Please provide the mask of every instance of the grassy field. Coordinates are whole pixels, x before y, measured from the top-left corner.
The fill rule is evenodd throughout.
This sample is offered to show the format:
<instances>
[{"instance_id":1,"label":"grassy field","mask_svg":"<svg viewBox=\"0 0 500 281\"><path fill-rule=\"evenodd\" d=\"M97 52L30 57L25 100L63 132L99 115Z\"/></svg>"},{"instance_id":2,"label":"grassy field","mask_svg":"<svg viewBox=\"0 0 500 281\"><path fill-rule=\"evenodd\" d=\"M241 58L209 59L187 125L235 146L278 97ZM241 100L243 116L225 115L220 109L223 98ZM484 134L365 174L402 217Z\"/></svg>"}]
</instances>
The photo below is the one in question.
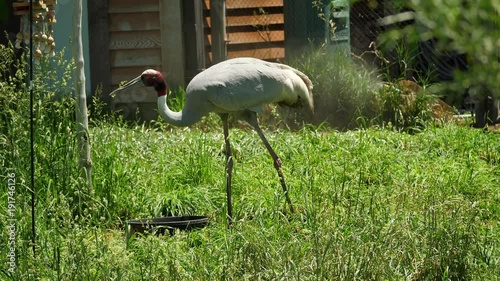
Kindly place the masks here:
<instances>
[{"instance_id":1,"label":"grassy field","mask_svg":"<svg viewBox=\"0 0 500 281\"><path fill-rule=\"evenodd\" d=\"M353 280L496 280L500 275L500 234L498 222L500 218L500 142L499 135L454 125L428 129L413 135L377 128L344 132L308 128L295 132L281 130L268 132L269 140L284 161L284 171L297 212L293 214L286 212L284 198L270 158L255 132L244 130L231 130L236 159L233 195L236 223L228 230L225 218L224 153L221 129L202 133L197 128L164 130L122 126L101 123L91 129L93 149L95 194L81 194L73 178L74 142L59 147L57 142L68 141L64 134L41 137L39 145L47 150L38 152L37 179L37 257L33 260L30 245L30 224L27 168L15 164L26 160L12 158L3 165L17 176L17 268L13 276L3 267L1 279L32 280L36 275L42 280L252 280L258 279L311 280L326 279ZM207 215L211 221L205 229L189 232L179 232L172 236L133 236L127 246L124 240L124 220L165 215ZM9 235L4 224L1 239L5 246ZM7 210L5 191L1 198L2 210ZM7 221L7 213L2 211L2 224Z\"/></svg>"},{"instance_id":2,"label":"grassy field","mask_svg":"<svg viewBox=\"0 0 500 281\"><path fill-rule=\"evenodd\" d=\"M30 177L29 102L24 73L20 71L6 75L12 54L0 50L7 63L0 65L0 87L0 155L2 191L0 195L0 280L498 280L500 275L500 139L498 134L455 124L436 124L429 116L428 95L417 96L418 106L401 107L401 95L395 90L378 100L370 74L357 76L349 63L336 72L335 64L326 64L321 53L301 67L315 82L315 97L326 109L313 116L301 116L308 121L335 120L335 115L342 115L339 125L353 130L337 131L327 124L298 126L292 131L279 126L266 126L267 137L283 161L283 169L297 213L288 213L281 187L270 157L255 132L246 128L230 130L234 153L233 196L235 222L229 230L226 223L225 160L222 131L219 119L213 115L192 128L169 128L162 124L147 126L129 125L110 117L93 116L90 130L93 164L93 191L86 191L79 179L73 100L53 97L63 89L70 91L71 66L63 67L66 73L61 80L50 68L42 68L35 81L35 126L36 256L32 250ZM169 215L207 215L210 222L205 228L190 232L178 232L171 236L137 235L125 242L125 220ZM383 109L378 111L369 106L368 100ZM288 115L288 122L293 122L296 115ZM389 113L389 121L379 117ZM263 118L272 121L276 114Z\"/></svg>"}]
</instances>

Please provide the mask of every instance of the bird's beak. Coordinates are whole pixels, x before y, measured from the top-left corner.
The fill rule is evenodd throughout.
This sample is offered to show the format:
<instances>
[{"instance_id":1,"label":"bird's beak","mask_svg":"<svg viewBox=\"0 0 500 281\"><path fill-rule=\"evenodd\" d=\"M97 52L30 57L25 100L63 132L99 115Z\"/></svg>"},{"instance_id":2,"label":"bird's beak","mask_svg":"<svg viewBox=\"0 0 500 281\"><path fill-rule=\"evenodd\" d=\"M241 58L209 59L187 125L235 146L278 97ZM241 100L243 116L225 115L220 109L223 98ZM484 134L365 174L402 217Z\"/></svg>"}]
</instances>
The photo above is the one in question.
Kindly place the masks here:
<instances>
[{"instance_id":1,"label":"bird's beak","mask_svg":"<svg viewBox=\"0 0 500 281\"><path fill-rule=\"evenodd\" d=\"M111 92L110 95L111 97L115 97L117 93L118 92L122 90L126 89L138 83L139 82L141 82L141 76L139 76L135 78L126 83L120 87Z\"/></svg>"}]
</instances>

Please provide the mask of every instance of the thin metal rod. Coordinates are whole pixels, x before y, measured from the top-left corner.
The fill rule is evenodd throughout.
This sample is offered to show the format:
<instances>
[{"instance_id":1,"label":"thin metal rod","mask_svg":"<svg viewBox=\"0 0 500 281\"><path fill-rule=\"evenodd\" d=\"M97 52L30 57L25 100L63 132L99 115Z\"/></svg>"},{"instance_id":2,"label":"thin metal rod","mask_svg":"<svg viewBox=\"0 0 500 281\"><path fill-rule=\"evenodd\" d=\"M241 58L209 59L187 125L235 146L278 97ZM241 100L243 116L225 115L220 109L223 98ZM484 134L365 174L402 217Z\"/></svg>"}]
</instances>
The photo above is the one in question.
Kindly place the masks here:
<instances>
[{"instance_id":1,"label":"thin metal rod","mask_svg":"<svg viewBox=\"0 0 500 281\"><path fill-rule=\"evenodd\" d=\"M30 1L30 10L29 14L30 20L29 19L30 24L29 31L30 29L29 52L29 79L30 101L30 152L31 164L30 168L31 172L31 212L32 234L32 243L33 257L36 258L36 239L35 216L35 171L34 140L34 99L33 66L33 2L35 1Z\"/></svg>"}]
</instances>

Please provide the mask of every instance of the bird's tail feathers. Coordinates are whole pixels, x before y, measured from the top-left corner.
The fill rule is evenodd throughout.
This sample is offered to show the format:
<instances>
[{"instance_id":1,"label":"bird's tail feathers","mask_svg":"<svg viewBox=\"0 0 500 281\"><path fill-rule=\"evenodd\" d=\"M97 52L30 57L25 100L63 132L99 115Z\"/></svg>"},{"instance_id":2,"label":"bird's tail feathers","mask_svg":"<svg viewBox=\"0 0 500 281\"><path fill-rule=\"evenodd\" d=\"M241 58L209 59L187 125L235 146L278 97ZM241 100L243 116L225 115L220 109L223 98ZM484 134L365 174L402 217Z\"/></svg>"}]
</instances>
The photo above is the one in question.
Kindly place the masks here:
<instances>
[{"instance_id":1,"label":"bird's tail feathers","mask_svg":"<svg viewBox=\"0 0 500 281\"><path fill-rule=\"evenodd\" d=\"M313 113L314 111L314 103L312 91L313 89L313 85L310 78L309 77L300 71L292 67L283 64L284 67L289 69L293 71L296 75L300 77L304 83L307 89L307 92L305 92L300 96L301 98L306 100L307 104Z\"/></svg>"},{"instance_id":2,"label":"bird's tail feathers","mask_svg":"<svg viewBox=\"0 0 500 281\"><path fill-rule=\"evenodd\" d=\"M301 96L301 98L305 98L312 112L314 112L314 105L312 89L313 91L313 85L311 81L308 77L308 76L303 73L300 71L294 68L290 68L293 69L294 73L300 77L306 86L307 90L307 93L303 93L305 94L305 96Z\"/></svg>"}]
</instances>

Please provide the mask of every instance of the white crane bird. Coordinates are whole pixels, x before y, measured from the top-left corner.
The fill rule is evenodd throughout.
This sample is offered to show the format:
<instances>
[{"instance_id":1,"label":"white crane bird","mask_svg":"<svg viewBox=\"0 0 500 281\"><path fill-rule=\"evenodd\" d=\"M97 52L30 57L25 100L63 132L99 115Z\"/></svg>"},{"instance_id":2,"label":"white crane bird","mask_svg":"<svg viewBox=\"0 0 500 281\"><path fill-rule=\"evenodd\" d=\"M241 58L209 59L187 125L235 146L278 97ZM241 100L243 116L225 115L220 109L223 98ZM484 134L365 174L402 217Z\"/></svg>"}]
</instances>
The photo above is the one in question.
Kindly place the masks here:
<instances>
[{"instance_id":1,"label":"white crane bird","mask_svg":"<svg viewBox=\"0 0 500 281\"><path fill-rule=\"evenodd\" d=\"M232 222L231 183L233 163L229 138L228 114L235 114L249 123L257 132L274 161L274 166L278 174L288 204L292 213L294 212L293 206L289 196L284 176L281 169L282 163L262 132L257 119L257 113L262 113L264 104L275 103L290 105L305 104L313 111L312 83L306 75L294 68L283 64L268 62L253 58L237 58L227 60L212 66L195 76L186 88L185 107L179 112L173 112L167 105L168 87L162 74L158 71L151 69L146 70L140 75L112 92L110 96L141 81L147 87L152 87L156 90L158 97L157 101L159 114L169 123L176 126L187 126L192 125L211 112L217 113L222 118L226 153L226 184L228 221Z\"/></svg>"}]
</instances>

